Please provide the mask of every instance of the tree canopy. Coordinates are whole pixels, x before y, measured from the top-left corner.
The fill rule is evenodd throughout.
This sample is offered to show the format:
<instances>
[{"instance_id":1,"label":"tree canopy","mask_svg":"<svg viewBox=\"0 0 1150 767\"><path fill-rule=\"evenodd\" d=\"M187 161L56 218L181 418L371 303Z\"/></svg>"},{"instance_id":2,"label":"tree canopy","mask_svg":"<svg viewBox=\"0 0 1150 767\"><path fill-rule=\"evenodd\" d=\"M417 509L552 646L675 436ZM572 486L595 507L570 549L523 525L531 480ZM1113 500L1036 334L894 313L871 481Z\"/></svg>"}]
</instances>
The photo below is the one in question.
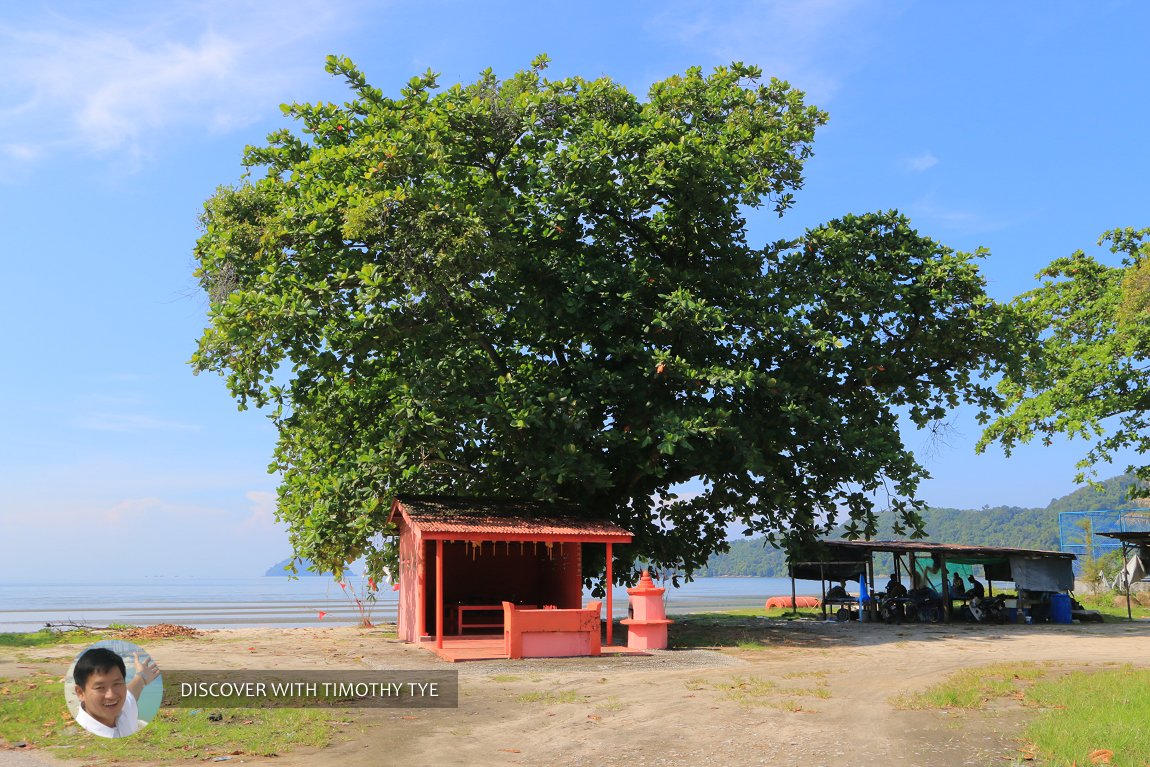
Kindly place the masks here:
<instances>
[{"instance_id":1,"label":"tree canopy","mask_svg":"<svg viewBox=\"0 0 1150 767\"><path fill-rule=\"evenodd\" d=\"M974 259L921 236L896 212L846 216L809 231L799 240L753 245L746 236L746 211L768 205L781 215L791 206L824 113L806 104L802 93L739 62L706 74L697 68L654 84L643 101L609 79L545 79L545 59L503 81L487 70L475 83L439 89L433 73L413 78L395 99L371 86L349 60L332 58L327 64L353 91L350 102L285 105L299 131L284 129L245 153L248 178L207 200L195 253L211 309L192 365L223 374L240 407L267 407L280 433L271 470L282 472L277 515L287 522L296 554L334 571L362 554L377 577L395 550L377 538L396 493L444 493L565 500L632 530L636 540L620 556L691 571L725 546L725 528L738 522L750 532L808 538L847 517L851 534L873 531L875 506L895 508L903 525L919 529L914 492L924 472L900 441L898 413L924 426L962 399L986 405L993 395L979 378L1000 351L1004 317L987 297Z\"/></svg>"},{"instance_id":2,"label":"tree canopy","mask_svg":"<svg viewBox=\"0 0 1150 767\"><path fill-rule=\"evenodd\" d=\"M1003 378L999 388L1003 398L999 415L985 431L978 449L999 441L1008 454L1017 445L1038 437L1047 445L1059 434L1094 442L1080 463L1076 481L1082 481L1091 467L1108 462L1119 449L1133 448L1141 454L1150 450L1150 246L1150 229L1136 230L1128 228L1106 232L1098 244L1109 243L1111 253L1121 256L1121 266L1108 266L1081 251L1054 261L1037 275L1043 284L1015 299L1014 307L1029 344L1015 368ZM1131 494L1146 496L1150 466L1126 468L1142 481L1131 486Z\"/></svg>"}]
</instances>

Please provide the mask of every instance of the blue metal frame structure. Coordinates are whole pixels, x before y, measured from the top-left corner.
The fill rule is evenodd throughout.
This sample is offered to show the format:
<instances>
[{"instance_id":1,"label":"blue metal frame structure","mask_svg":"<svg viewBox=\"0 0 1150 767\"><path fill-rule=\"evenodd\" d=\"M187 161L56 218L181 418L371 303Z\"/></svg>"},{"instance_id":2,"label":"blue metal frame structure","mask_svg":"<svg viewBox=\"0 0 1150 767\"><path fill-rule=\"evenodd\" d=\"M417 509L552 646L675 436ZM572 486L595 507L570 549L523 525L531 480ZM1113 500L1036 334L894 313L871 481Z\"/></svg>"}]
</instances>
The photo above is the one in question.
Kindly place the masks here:
<instances>
[{"instance_id":1,"label":"blue metal frame structure","mask_svg":"<svg viewBox=\"0 0 1150 767\"><path fill-rule=\"evenodd\" d=\"M1122 544L1118 541L1097 534L1101 533L1118 532L1150 531L1150 509L1132 509L1128 510L1100 510L1059 513L1060 551L1074 553L1077 557L1074 563L1075 573L1079 572L1083 559L1091 556L1096 559L1111 551L1121 550Z\"/></svg>"}]
</instances>

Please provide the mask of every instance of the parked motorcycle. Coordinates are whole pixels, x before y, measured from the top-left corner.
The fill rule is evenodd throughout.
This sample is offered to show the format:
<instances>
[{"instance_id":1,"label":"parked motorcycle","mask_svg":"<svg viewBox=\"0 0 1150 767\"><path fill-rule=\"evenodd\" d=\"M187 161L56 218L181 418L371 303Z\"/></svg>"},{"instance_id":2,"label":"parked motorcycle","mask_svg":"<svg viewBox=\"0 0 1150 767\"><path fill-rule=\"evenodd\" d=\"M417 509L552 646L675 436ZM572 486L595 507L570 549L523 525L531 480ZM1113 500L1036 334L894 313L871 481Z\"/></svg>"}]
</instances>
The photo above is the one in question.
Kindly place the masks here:
<instances>
[{"instance_id":1,"label":"parked motorcycle","mask_svg":"<svg viewBox=\"0 0 1150 767\"><path fill-rule=\"evenodd\" d=\"M966 608L975 622L987 623L1005 623L1007 617L1006 598L1002 595L992 597L977 597L971 600Z\"/></svg>"}]
</instances>

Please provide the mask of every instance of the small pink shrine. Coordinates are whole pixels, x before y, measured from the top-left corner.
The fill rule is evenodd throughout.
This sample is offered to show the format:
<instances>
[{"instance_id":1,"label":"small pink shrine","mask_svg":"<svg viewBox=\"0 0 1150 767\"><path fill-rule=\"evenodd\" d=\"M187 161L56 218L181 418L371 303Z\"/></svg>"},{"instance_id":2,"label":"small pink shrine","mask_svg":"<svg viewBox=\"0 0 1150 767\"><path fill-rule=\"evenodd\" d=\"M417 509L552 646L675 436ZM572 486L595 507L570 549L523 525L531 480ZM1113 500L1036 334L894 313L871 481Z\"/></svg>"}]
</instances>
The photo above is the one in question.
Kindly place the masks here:
<instances>
[{"instance_id":1,"label":"small pink shrine","mask_svg":"<svg viewBox=\"0 0 1150 767\"><path fill-rule=\"evenodd\" d=\"M665 589L655 585L648 571L644 570L638 584L633 588L628 589L631 617L620 622L628 627L628 648L635 650L666 649L668 645L668 627L673 621L666 618L663 597Z\"/></svg>"},{"instance_id":2,"label":"small pink shrine","mask_svg":"<svg viewBox=\"0 0 1150 767\"><path fill-rule=\"evenodd\" d=\"M613 523L584 518L574 506L556 503L433 496L399 496L393 503L389 520L397 526L400 538L398 634L404 641L428 645L446 660L461 660L484 657L558 657L601 653L600 602L582 603L583 546L605 545L606 583L612 580L612 545L632 542L631 534ZM606 597L606 645L612 645L612 600L609 588Z\"/></svg>"}]
</instances>

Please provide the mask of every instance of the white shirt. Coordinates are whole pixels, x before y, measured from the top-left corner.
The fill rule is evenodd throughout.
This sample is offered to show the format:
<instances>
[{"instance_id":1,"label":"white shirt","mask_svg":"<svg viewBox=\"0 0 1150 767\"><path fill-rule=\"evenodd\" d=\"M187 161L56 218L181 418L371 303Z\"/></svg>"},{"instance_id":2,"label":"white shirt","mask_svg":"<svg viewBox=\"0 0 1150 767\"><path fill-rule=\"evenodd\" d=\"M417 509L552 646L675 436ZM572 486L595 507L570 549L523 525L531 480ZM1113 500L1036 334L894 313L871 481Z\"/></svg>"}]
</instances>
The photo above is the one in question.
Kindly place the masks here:
<instances>
[{"instance_id":1,"label":"white shirt","mask_svg":"<svg viewBox=\"0 0 1150 767\"><path fill-rule=\"evenodd\" d=\"M114 738L126 736L133 734L139 730L141 725L139 718L137 701L130 691L125 691L125 701L114 727L109 727L95 719L81 706L76 715L76 721L86 730L101 737Z\"/></svg>"}]
</instances>

